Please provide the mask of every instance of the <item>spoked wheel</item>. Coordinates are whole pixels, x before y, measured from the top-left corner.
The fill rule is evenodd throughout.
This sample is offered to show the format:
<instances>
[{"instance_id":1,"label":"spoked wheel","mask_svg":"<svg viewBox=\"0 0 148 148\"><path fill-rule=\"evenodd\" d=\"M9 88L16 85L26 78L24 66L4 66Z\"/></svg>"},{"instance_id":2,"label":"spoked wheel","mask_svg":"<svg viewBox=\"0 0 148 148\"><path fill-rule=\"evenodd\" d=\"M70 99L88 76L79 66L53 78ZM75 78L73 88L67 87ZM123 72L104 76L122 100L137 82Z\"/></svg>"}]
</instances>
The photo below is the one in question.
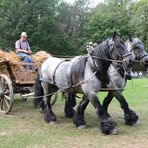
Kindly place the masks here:
<instances>
[{"instance_id":1,"label":"spoked wheel","mask_svg":"<svg viewBox=\"0 0 148 148\"><path fill-rule=\"evenodd\" d=\"M13 101L13 91L12 82L6 75L2 74L0 76L0 113L6 114L10 112L12 107Z\"/></svg>"},{"instance_id":2,"label":"spoked wheel","mask_svg":"<svg viewBox=\"0 0 148 148\"><path fill-rule=\"evenodd\" d=\"M52 107L56 102L58 97L58 96L57 92L56 94L52 95L50 99L50 103Z\"/></svg>"}]
</instances>

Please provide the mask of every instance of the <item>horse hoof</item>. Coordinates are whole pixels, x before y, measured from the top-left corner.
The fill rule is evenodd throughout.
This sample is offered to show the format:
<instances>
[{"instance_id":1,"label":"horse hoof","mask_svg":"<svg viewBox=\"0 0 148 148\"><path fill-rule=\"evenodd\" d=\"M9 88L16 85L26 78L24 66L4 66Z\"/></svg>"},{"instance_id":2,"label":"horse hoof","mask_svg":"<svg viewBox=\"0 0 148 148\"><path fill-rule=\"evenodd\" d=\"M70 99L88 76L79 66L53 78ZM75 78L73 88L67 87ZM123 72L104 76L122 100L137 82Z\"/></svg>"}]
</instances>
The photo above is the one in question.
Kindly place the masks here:
<instances>
[{"instance_id":1,"label":"horse hoof","mask_svg":"<svg viewBox=\"0 0 148 148\"><path fill-rule=\"evenodd\" d=\"M137 126L141 124L140 120L138 119L133 125L133 126Z\"/></svg>"},{"instance_id":2,"label":"horse hoof","mask_svg":"<svg viewBox=\"0 0 148 148\"><path fill-rule=\"evenodd\" d=\"M85 129L86 127L86 125L81 125L76 128L80 129Z\"/></svg>"},{"instance_id":3,"label":"horse hoof","mask_svg":"<svg viewBox=\"0 0 148 148\"><path fill-rule=\"evenodd\" d=\"M50 125L54 125L58 123L54 121L50 121Z\"/></svg>"},{"instance_id":4,"label":"horse hoof","mask_svg":"<svg viewBox=\"0 0 148 148\"><path fill-rule=\"evenodd\" d=\"M110 135L117 135L118 133L117 129L114 128L110 133Z\"/></svg>"},{"instance_id":5,"label":"horse hoof","mask_svg":"<svg viewBox=\"0 0 148 148\"><path fill-rule=\"evenodd\" d=\"M39 111L41 112L39 113L44 113L43 109L41 107Z\"/></svg>"}]
</instances>

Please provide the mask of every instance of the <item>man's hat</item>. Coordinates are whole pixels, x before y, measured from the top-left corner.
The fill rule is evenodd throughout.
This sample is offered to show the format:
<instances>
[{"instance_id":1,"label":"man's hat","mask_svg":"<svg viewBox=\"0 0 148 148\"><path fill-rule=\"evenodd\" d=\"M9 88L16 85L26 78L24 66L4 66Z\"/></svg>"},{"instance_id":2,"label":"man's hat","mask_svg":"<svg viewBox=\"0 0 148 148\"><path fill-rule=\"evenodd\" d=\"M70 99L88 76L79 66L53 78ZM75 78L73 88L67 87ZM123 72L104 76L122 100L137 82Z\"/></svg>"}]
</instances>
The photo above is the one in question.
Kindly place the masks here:
<instances>
[{"instance_id":1,"label":"man's hat","mask_svg":"<svg viewBox=\"0 0 148 148\"><path fill-rule=\"evenodd\" d=\"M22 32L21 35L23 37L28 37L26 32Z\"/></svg>"}]
</instances>

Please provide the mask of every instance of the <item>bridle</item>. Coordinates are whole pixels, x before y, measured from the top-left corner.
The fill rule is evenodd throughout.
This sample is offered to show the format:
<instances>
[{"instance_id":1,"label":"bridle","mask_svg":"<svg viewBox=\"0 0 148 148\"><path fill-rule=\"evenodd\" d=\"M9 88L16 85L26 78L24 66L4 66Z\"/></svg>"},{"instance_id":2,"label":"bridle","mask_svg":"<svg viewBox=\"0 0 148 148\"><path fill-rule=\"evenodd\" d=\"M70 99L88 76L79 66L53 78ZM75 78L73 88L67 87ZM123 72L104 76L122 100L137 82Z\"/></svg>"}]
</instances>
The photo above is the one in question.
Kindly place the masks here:
<instances>
[{"instance_id":1,"label":"bridle","mask_svg":"<svg viewBox=\"0 0 148 148\"><path fill-rule=\"evenodd\" d=\"M130 52L125 53L127 54L122 55L117 51L115 50L114 41L110 42L112 43L108 43L109 49L112 54L113 50L121 59L122 57L122 60L118 60L108 59L104 59L104 58L93 55L93 50L89 49L87 49L89 61L90 61L91 66L95 68L96 69L98 69L98 66L94 59L98 59L110 62L119 63L119 64L124 66L125 63L124 58L125 58L132 55L132 53Z\"/></svg>"},{"instance_id":2,"label":"bridle","mask_svg":"<svg viewBox=\"0 0 148 148\"><path fill-rule=\"evenodd\" d=\"M115 51L114 42L113 40L110 44L109 42L109 47L112 54L113 50L121 59L123 59L127 57L132 55L132 53L130 52L125 53L127 54L121 55L116 49Z\"/></svg>"}]
</instances>

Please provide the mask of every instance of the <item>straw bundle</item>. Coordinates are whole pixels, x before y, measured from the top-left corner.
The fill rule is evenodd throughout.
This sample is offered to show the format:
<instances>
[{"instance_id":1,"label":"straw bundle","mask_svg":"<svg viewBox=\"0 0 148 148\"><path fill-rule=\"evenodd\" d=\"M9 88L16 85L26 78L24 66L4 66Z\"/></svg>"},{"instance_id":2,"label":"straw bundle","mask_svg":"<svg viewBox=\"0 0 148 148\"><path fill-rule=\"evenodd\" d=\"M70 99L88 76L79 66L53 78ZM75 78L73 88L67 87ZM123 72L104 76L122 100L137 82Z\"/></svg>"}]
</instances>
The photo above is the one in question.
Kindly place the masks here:
<instances>
[{"instance_id":1,"label":"straw bundle","mask_svg":"<svg viewBox=\"0 0 148 148\"><path fill-rule=\"evenodd\" d=\"M8 61L11 65L11 66L15 72L19 72L23 70L24 70L24 66L19 63L23 62L21 58L20 57L16 55L16 53L12 51L8 52L4 52L3 50L0 50L0 61ZM9 73L5 65L0 65L0 71L1 75L2 73L7 75L8 77L9 75Z\"/></svg>"},{"instance_id":2,"label":"straw bundle","mask_svg":"<svg viewBox=\"0 0 148 148\"><path fill-rule=\"evenodd\" d=\"M14 72L15 73L19 73L23 71L28 67L21 64L22 62L23 64L23 61L16 53L12 51L8 52L4 52L3 50L0 50L0 61L5 61L5 60L9 62ZM33 58L33 63L35 67L36 68L40 67L40 66L45 60L51 56L51 55L44 51L40 51L36 53L31 56L32 60ZM5 67L1 67L0 65L0 71L1 71L0 73L3 73L8 75L8 72L6 68Z\"/></svg>"},{"instance_id":3,"label":"straw bundle","mask_svg":"<svg viewBox=\"0 0 148 148\"><path fill-rule=\"evenodd\" d=\"M0 60L4 60L5 54L5 52L4 51L0 49Z\"/></svg>"},{"instance_id":4,"label":"straw bundle","mask_svg":"<svg viewBox=\"0 0 148 148\"><path fill-rule=\"evenodd\" d=\"M42 63L47 59L50 57L51 57L51 55L44 51L40 51L32 55L33 62L38 63Z\"/></svg>"},{"instance_id":5,"label":"straw bundle","mask_svg":"<svg viewBox=\"0 0 148 148\"><path fill-rule=\"evenodd\" d=\"M15 63L22 62L21 56L20 58L18 55L17 56L15 52L11 51L9 52L5 52L5 56L6 58L5 59L11 63L12 62L13 63L14 62Z\"/></svg>"},{"instance_id":6,"label":"straw bundle","mask_svg":"<svg viewBox=\"0 0 148 148\"><path fill-rule=\"evenodd\" d=\"M16 53L12 51L8 52L4 52L3 50L0 50L0 60L6 60L10 62L11 63L12 62L16 62L14 63L18 62L16 63L21 62L22 62L21 58L20 57L16 55Z\"/></svg>"}]
</instances>

